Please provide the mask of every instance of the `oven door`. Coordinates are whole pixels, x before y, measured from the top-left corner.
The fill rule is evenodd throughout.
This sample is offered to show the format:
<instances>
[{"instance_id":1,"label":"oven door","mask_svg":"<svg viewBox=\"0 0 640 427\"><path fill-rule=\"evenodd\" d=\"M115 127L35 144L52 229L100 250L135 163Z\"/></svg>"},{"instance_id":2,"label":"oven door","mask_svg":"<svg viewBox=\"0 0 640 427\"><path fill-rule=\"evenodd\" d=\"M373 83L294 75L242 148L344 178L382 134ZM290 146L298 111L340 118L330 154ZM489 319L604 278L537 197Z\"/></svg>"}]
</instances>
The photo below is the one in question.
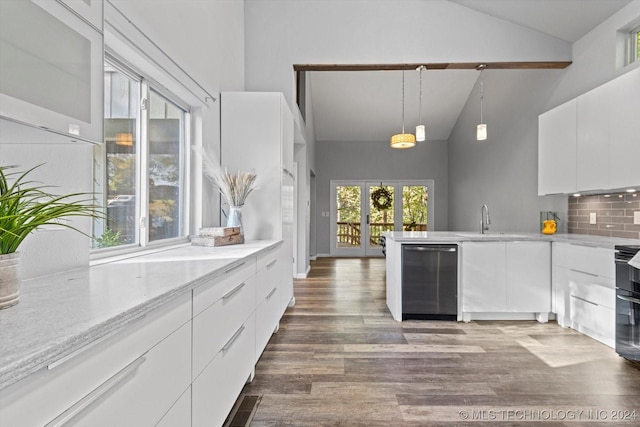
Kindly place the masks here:
<instances>
[{"instance_id":1,"label":"oven door","mask_svg":"<svg viewBox=\"0 0 640 427\"><path fill-rule=\"evenodd\" d=\"M640 360L640 293L624 289L618 288L616 294L616 352L627 359L634 360Z\"/></svg>"}]
</instances>

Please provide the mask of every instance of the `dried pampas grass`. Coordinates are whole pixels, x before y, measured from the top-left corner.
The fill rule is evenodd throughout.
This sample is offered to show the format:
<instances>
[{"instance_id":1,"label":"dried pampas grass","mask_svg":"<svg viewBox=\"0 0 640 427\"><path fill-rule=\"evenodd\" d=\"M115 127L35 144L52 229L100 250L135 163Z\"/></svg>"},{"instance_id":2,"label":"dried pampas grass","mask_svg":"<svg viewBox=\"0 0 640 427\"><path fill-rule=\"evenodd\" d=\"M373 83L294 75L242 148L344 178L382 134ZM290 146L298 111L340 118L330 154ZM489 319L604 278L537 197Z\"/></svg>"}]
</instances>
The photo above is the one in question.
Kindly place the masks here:
<instances>
[{"instance_id":1,"label":"dried pampas grass","mask_svg":"<svg viewBox=\"0 0 640 427\"><path fill-rule=\"evenodd\" d=\"M243 206L249 194L255 189L254 185L256 181L257 176L253 171L247 172L243 172L239 171L235 174L229 173L226 168L223 169L218 160L215 156L208 153L200 147L193 147L194 152L202 159L203 169L205 173L213 182L227 201L232 206Z\"/></svg>"}]
</instances>

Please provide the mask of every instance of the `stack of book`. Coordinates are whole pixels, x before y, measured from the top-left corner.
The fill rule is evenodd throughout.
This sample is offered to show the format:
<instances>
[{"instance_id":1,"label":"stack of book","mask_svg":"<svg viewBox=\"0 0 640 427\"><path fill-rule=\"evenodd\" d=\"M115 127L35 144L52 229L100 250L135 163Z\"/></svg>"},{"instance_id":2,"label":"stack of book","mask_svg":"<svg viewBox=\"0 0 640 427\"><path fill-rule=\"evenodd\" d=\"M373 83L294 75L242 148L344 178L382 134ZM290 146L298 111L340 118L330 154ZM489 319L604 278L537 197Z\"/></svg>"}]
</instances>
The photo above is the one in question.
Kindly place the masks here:
<instances>
[{"instance_id":1,"label":"stack of book","mask_svg":"<svg viewBox=\"0 0 640 427\"><path fill-rule=\"evenodd\" d=\"M191 241L192 245L203 246L224 246L244 243L244 236L240 232L240 227L212 227L210 228L201 228L198 235L194 236L191 236Z\"/></svg>"}]
</instances>

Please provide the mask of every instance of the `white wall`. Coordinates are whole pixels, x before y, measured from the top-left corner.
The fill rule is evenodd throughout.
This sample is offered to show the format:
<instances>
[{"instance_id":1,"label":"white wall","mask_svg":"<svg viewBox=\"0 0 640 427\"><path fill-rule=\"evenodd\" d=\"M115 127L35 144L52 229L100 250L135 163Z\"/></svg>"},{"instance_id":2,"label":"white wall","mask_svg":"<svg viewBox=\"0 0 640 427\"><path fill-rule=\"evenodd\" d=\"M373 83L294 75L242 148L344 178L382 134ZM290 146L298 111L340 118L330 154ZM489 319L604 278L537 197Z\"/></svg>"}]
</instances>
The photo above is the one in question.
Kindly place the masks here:
<instances>
[{"instance_id":1,"label":"white wall","mask_svg":"<svg viewBox=\"0 0 640 427\"><path fill-rule=\"evenodd\" d=\"M244 90L244 3L236 0L203 1L199 0L110 0L137 26L189 74L210 93L215 94L222 90ZM25 168L44 161L48 163L37 173L37 178L48 184L59 185L59 193L75 191L91 191L92 170L91 144L58 143L59 138L44 132L35 132L26 128L22 131L6 132L4 128L0 135L0 164L20 164ZM45 231L31 234L20 249L23 254L22 271L24 278L87 266L89 261L89 238L67 231ZM195 112L202 129L195 133L201 135L203 145L219 150L219 107L217 103L195 103ZM202 210L198 215L206 225L217 225L217 194L208 183L204 182ZM88 224L81 224L83 230L88 230Z\"/></svg>"},{"instance_id":2,"label":"white wall","mask_svg":"<svg viewBox=\"0 0 640 427\"><path fill-rule=\"evenodd\" d=\"M408 179L407 180L431 179L435 180L435 196L433 200L435 207L435 223L430 224L431 230L446 230L448 214L448 177L447 141L431 141L419 144L414 148L406 150L395 150L390 148L388 142L322 142L317 144L316 163L316 212L330 211L330 180L369 180L376 181ZM317 254L330 254L330 218L316 215L317 225Z\"/></svg>"},{"instance_id":3,"label":"white wall","mask_svg":"<svg viewBox=\"0 0 640 427\"><path fill-rule=\"evenodd\" d=\"M470 97L452 133L449 152L450 226L451 230L477 230L480 217L480 206L487 203L491 209L492 231L538 231L539 211L556 210L566 221L567 201L565 196L537 197L537 119L538 115L603 83L639 65L621 68L616 55L618 30L640 17L640 0L635 0L572 45L572 64L564 70L551 70L529 71L491 70L485 71L485 103L484 113L489 129L489 139L482 143L474 141L473 134L479 115L478 84ZM566 230L566 223L560 222L560 228Z\"/></svg>"}]
</instances>

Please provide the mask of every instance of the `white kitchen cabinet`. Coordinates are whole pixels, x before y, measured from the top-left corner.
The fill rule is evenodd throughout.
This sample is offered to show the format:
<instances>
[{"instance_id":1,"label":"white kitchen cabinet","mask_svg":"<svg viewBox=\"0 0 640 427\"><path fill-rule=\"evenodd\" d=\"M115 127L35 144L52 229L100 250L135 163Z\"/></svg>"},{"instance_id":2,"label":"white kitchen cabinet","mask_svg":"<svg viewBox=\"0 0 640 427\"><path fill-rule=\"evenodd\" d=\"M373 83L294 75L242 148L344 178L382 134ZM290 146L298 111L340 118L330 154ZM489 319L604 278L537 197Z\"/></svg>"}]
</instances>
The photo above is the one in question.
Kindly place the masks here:
<instances>
[{"instance_id":1,"label":"white kitchen cabinet","mask_svg":"<svg viewBox=\"0 0 640 427\"><path fill-rule=\"evenodd\" d=\"M511 241L507 242L462 242L462 302L463 319L469 321L471 313L538 313L538 321L545 322L551 309L551 258L549 242L520 241Z\"/></svg>"},{"instance_id":2,"label":"white kitchen cabinet","mask_svg":"<svg viewBox=\"0 0 640 427\"><path fill-rule=\"evenodd\" d=\"M59 0L78 14L90 24L95 27L96 30L102 32L103 28L103 0Z\"/></svg>"},{"instance_id":3,"label":"white kitchen cabinet","mask_svg":"<svg viewBox=\"0 0 640 427\"><path fill-rule=\"evenodd\" d=\"M191 380L191 293L182 296L149 314L141 320L111 336L89 345L18 382L0 391L0 419L3 425L15 427L45 425L55 419L65 419L85 425L155 425L187 389Z\"/></svg>"},{"instance_id":4,"label":"white kitchen cabinet","mask_svg":"<svg viewBox=\"0 0 640 427\"><path fill-rule=\"evenodd\" d=\"M462 291L463 299L462 308L463 312L507 312L507 290L505 242L463 242L462 247Z\"/></svg>"},{"instance_id":5,"label":"white kitchen cabinet","mask_svg":"<svg viewBox=\"0 0 640 427\"><path fill-rule=\"evenodd\" d=\"M79 139L96 143L103 142L103 34L95 28L101 28L102 1L98 0L89 3L78 0L67 0L66 3L73 11L57 1L34 0L30 1L0 1L0 49L2 56L0 67L0 116L22 123L63 135L74 141ZM100 15L87 17L101 22L99 27L91 25L75 13L75 7L80 7L83 3Z\"/></svg>"},{"instance_id":6,"label":"white kitchen cabinet","mask_svg":"<svg viewBox=\"0 0 640 427\"><path fill-rule=\"evenodd\" d=\"M609 146L610 134L610 119L609 110L614 103L610 82L577 98L577 117L576 172L577 191L586 191L611 188L610 179L610 150Z\"/></svg>"},{"instance_id":7,"label":"white kitchen cabinet","mask_svg":"<svg viewBox=\"0 0 640 427\"><path fill-rule=\"evenodd\" d=\"M576 144L577 138L576 131L577 109L577 101L573 99L539 116L538 155L538 195L565 193L574 193L576 189Z\"/></svg>"},{"instance_id":8,"label":"white kitchen cabinet","mask_svg":"<svg viewBox=\"0 0 640 427\"><path fill-rule=\"evenodd\" d=\"M553 242L553 294L554 300L553 309L561 326L573 328L612 347L615 340L615 274L614 253L613 249L585 246Z\"/></svg>"},{"instance_id":9,"label":"white kitchen cabinet","mask_svg":"<svg viewBox=\"0 0 640 427\"><path fill-rule=\"evenodd\" d=\"M155 427L168 427L191 426L191 387L189 387L164 417L160 421Z\"/></svg>"},{"instance_id":10,"label":"white kitchen cabinet","mask_svg":"<svg viewBox=\"0 0 640 427\"><path fill-rule=\"evenodd\" d=\"M637 118L637 112L640 108L640 68L636 68L586 93L539 116L538 195L561 193L567 194L582 191L613 190L640 185L640 169L636 163L640 155L640 121Z\"/></svg>"},{"instance_id":11,"label":"white kitchen cabinet","mask_svg":"<svg viewBox=\"0 0 640 427\"><path fill-rule=\"evenodd\" d=\"M276 332L279 326L279 322L286 308L282 303L281 293L282 291L282 258L280 253L282 245L258 258L257 265L256 310L256 348L255 361L257 362L266 346L273 333Z\"/></svg>"},{"instance_id":12,"label":"white kitchen cabinet","mask_svg":"<svg viewBox=\"0 0 640 427\"><path fill-rule=\"evenodd\" d=\"M255 318L253 314L233 335L231 339L226 343L216 357L195 380L192 385L193 396L192 417L192 427L208 426L222 426L247 380L253 376L255 356Z\"/></svg>"},{"instance_id":13,"label":"white kitchen cabinet","mask_svg":"<svg viewBox=\"0 0 640 427\"><path fill-rule=\"evenodd\" d=\"M248 198L242 210L245 239L283 240L283 248L280 253L280 265L282 276L281 300L286 304L293 300L293 256L295 189L293 166L294 125L292 114L282 93L260 92L222 92L221 97L221 163L231 171L245 171L254 170L257 175L257 188Z\"/></svg>"},{"instance_id":14,"label":"white kitchen cabinet","mask_svg":"<svg viewBox=\"0 0 640 427\"><path fill-rule=\"evenodd\" d=\"M551 245L547 242L540 242L523 241L519 242L506 242L506 249L507 311L514 312L550 313L551 309Z\"/></svg>"},{"instance_id":15,"label":"white kitchen cabinet","mask_svg":"<svg viewBox=\"0 0 640 427\"><path fill-rule=\"evenodd\" d=\"M609 130L610 138L610 172L611 188L622 188L640 185L640 168L638 164L640 157L640 120L637 115L640 110L640 67L626 73L611 82L611 94L613 101L609 109L609 113L612 118L610 122L611 126Z\"/></svg>"}]
</instances>

